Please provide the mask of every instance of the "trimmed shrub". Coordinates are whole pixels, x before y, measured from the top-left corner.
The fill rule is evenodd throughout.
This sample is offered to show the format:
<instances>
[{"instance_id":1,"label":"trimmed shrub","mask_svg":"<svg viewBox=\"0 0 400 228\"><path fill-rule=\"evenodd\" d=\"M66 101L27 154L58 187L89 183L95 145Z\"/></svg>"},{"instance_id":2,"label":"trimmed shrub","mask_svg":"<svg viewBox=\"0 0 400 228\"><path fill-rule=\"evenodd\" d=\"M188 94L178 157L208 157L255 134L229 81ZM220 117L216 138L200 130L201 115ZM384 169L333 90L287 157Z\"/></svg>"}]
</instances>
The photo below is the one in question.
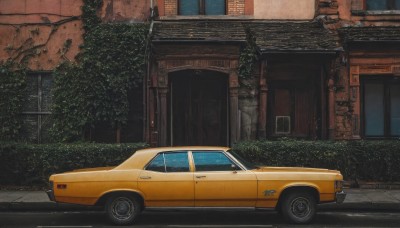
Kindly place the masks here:
<instances>
[{"instance_id":1,"label":"trimmed shrub","mask_svg":"<svg viewBox=\"0 0 400 228\"><path fill-rule=\"evenodd\" d=\"M85 168L107 166L114 166L119 164L128 158L137 150L147 147L146 143L123 144L95 144L91 143L71 144L26 144L8 143L0 142L0 185L46 185L51 174L63 172L81 168Z\"/></svg>"},{"instance_id":2,"label":"trimmed shrub","mask_svg":"<svg viewBox=\"0 0 400 228\"><path fill-rule=\"evenodd\" d=\"M232 149L246 159L255 163L271 166L292 166L336 169L341 171L345 179L351 181L400 181L400 140L354 141L317 141L280 140L276 141L245 141L237 143ZM47 184L48 178L51 174L63 172L75 169L117 165L128 158L137 150L147 147L146 143L124 144L95 144L91 143L71 144L21 144L0 142L0 185L34 185L43 186Z\"/></svg>"},{"instance_id":3,"label":"trimmed shrub","mask_svg":"<svg viewBox=\"0 0 400 228\"><path fill-rule=\"evenodd\" d=\"M237 144L232 148L236 152L253 163L271 166L287 166L310 167L336 169L341 171L345 179L351 181L356 181L360 180L367 181L400 181L400 140L382 140L366 141L362 140L356 141L309 141L289 140L288 139L275 141L245 141Z\"/></svg>"}]
</instances>

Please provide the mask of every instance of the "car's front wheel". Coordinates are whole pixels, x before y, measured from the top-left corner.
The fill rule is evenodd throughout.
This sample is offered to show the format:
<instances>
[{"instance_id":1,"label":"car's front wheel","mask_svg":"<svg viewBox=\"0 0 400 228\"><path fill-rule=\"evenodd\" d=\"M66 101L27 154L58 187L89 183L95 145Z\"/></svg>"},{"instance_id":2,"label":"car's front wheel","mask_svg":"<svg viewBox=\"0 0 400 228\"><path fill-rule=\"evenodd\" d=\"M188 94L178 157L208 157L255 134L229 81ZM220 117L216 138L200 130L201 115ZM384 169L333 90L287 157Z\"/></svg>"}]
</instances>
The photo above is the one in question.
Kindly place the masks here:
<instances>
[{"instance_id":1,"label":"car's front wheel","mask_svg":"<svg viewBox=\"0 0 400 228\"><path fill-rule=\"evenodd\" d=\"M292 192L287 195L283 200L281 207L281 211L283 215L286 220L292 223L301 224L305 224L311 222L315 216L316 212L316 201L314 197L310 193L306 192Z\"/></svg>"},{"instance_id":2,"label":"car's front wheel","mask_svg":"<svg viewBox=\"0 0 400 228\"><path fill-rule=\"evenodd\" d=\"M106 212L110 221L115 224L118 225L127 225L132 224L140 212L141 211L140 204L136 198L128 195L118 195L116 196L111 197L107 200L106 207Z\"/></svg>"}]
</instances>

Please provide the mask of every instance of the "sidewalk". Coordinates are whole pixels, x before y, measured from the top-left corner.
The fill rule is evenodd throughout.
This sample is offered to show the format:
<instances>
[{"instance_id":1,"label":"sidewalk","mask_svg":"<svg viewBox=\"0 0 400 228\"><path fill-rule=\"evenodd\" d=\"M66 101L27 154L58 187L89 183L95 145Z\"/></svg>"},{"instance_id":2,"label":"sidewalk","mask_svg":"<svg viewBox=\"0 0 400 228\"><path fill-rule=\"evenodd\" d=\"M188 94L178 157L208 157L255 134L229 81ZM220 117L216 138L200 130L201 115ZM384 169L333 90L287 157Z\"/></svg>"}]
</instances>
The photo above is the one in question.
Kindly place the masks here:
<instances>
[{"instance_id":1,"label":"sidewalk","mask_svg":"<svg viewBox=\"0 0 400 228\"><path fill-rule=\"evenodd\" d=\"M319 209L324 211L329 210L385 210L400 211L400 190L367 189L345 189L347 195L343 204L332 203L319 205ZM90 207L64 204L58 204L50 201L45 192L41 191L0 191L0 211L29 210L47 211L50 210L92 210L97 208Z\"/></svg>"}]
</instances>

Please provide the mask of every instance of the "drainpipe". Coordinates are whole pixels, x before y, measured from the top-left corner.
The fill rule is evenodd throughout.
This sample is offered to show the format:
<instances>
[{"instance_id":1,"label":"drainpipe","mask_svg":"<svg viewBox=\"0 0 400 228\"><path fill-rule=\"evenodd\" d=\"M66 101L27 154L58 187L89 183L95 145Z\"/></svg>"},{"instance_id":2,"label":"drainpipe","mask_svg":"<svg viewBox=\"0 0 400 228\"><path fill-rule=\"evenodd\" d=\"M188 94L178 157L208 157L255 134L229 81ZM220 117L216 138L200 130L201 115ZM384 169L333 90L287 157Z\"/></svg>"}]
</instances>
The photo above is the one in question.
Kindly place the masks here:
<instances>
[{"instance_id":1,"label":"drainpipe","mask_svg":"<svg viewBox=\"0 0 400 228\"><path fill-rule=\"evenodd\" d=\"M147 39L145 51L145 61L147 65L146 79L143 82L143 138L147 143L148 141L149 143L151 131L150 133L148 114L149 114L149 105L147 101L148 97L149 97L149 93L147 85L149 85L150 79L151 64L150 63L150 41L153 30L155 13L154 12L154 0L149 0L150 2L150 18L151 22Z\"/></svg>"}]
</instances>

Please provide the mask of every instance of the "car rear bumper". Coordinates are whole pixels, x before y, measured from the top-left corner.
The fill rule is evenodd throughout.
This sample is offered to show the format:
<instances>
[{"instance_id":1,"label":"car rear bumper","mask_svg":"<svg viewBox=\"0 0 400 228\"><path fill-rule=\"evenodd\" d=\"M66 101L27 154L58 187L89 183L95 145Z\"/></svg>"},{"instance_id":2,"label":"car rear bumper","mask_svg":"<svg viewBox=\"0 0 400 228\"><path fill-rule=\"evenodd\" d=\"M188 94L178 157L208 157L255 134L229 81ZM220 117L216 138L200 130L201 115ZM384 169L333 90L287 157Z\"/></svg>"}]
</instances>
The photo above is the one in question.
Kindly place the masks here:
<instances>
[{"instance_id":1,"label":"car rear bumper","mask_svg":"<svg viewBox=\"0 0 400 228\"><path fill-rule=\"evenodd\" d=\"M336 195L336 203L340 204L343 203L346 197L346 193L343 191L339 192L337 192Z\"/></svg>"},{"instance_id":2,"label":"car rear bumper","mask_svg":"<svg viewBox=\"0 0 400 228\"><path fill-rule=\"evenodd\" d=\"M55 198L53 190L50 190L46 191L46 192L50 200L51 201L55 201Z\"/></svg>"}]
</instances>

